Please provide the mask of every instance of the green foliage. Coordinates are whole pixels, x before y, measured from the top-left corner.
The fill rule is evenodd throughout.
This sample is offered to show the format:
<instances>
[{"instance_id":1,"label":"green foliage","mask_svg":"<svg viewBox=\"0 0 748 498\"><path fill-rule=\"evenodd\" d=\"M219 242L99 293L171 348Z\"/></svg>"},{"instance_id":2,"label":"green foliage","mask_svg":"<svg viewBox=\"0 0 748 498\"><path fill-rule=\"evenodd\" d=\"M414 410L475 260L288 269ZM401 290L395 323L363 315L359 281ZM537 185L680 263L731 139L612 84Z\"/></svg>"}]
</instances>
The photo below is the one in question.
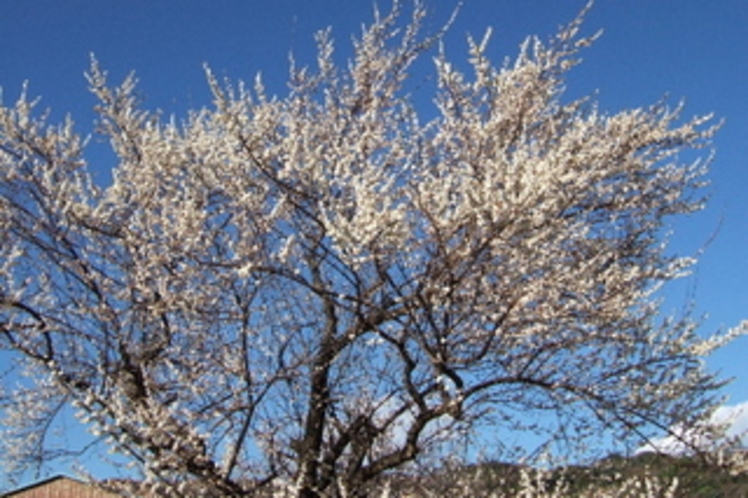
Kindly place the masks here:
<instances>
[{"instance_id":1,"label":"green foliage","mask_svg":"<svg viewBox=\"0 0 748 498\"><path fill-rule=\"evenodd\" d=\"M663 454L644 453L629 457L614 454L588 465L574 465L542 470L524 465L499 462L488 462L476 465L460 466L447 465L435 471L421 475L404 475L390 476L387 487L391 496L430 497L434 496L477 497L493 498L523 496L576 497L611 497L668 496L674 498L717 498L748 497L748 473L725 463L719 463L708 455L677 457Z\"/></svg>"}]
</instances>

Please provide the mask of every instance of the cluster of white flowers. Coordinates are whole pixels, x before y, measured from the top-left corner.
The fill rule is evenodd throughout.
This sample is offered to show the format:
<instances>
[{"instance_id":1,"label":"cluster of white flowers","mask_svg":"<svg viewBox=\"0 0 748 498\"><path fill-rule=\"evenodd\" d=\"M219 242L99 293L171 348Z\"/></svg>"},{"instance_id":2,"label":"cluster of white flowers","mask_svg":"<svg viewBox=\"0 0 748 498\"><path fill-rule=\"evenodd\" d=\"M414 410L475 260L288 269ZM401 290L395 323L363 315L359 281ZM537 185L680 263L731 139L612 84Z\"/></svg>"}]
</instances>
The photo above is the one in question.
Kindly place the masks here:
<instances>
[{"instance_id":1,"label":"cluster of white flowers","mask_svg":"<svg viewBox=\"0 0 748 498\"><path fill-rule=\"evenodd\" d=\"M94 59L87 76L99 103L98 131L108 138L119 161L110 186L95 186L72 120L50 127L24 94L14 105L0 107L0 341L49 376L49 385L17 388L18 403L5 412L7 431L36 437L13 451L37 456L61 395L119 449L141 463L155 480L197 479L228 494L246 492L265 480L286 479L302 490L355 487L449 440L435 434L467 429L487 415L506 421L523 411L589 421L597 429L618 429L629 436L674 424L682 414L706 412L718 382L701 368L700 356L735 336L700 339L689 320L660 321L652 292L687 271L691 259L671 257L661 236L670 216L698 210L703 163L680 164L678 151L706 146L715 130L708 117L689 120L663 105L605 115L588 99L564 102L563 77L593 38L579 38L581 15L547 44L529 38L514 61L497 68L490 62L488 40L468 42L473 75L462 74L441 51L435 59L437 117L423 123L404 86L414 61L440 38L425 39L418 33L425 13L417 1L410 24L400 26L400 5L365 29L345 70L336 65L330 34L320 34L317 71L293 66L288 96L268 97L259 77L253 87L219 81L206 69L215 107L192 112L181 124L139 108L133 76L113 88ZM373 400L398 400L391 412Z\"/></svg>"}]
</instances>

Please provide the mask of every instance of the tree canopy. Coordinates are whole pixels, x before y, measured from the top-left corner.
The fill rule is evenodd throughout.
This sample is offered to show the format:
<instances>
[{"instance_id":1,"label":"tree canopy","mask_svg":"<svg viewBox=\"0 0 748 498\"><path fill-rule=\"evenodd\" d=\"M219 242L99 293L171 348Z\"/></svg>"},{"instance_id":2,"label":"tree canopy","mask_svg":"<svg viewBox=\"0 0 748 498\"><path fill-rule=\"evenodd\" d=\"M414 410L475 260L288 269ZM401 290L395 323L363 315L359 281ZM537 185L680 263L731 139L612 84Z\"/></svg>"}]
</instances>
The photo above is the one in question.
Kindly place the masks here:
<instances>
[{"instance_id":1,"label":"tree canopy","mask_svg":"<svg viewBox=\"0 0 748 498\"><path fill-rule=\"evenodd\" d=\"M118 160L110 185L95 184L85 147L71 120L52 126L23 93L15 104L0 107L0 347L15 352L22 381L6 388L1 401L7 433L1 443L9 468L21 469L46 459L45 437L62 406L72 406L99 441L134 462L147 478L178 493L188 482L230 497L284 484L301 496L352 496L383 473L427 456L490 425L497 441L516 430L544 431L563 450L605 433L631 443L702 417L716 403L719 380L703 368L702 357L731 336L701 337L689 317L662 318L655 292L664 284L685 274L694 259L669 253L665 234L670 218L702 209L706 160L683 161L707 145L717 127L710 116L685 119L665 102L610 114L599 110L592 99L564 99L564 77L595 37L579 37L582 14L546 43L529 37L516 58L497 67L488 57L488 38L468 41L470 73L462 73L437 46L441 34L422 36L423 7L416 3L407 21L399 5L373 21L354 42L355 55L347 65L337 65L329 32L319 33L316 68L292 67L287 96L269 96L259 79L252 85L220 81L205 69L215 105L193 111L181 122L141 108L133 75L114 87L94 58L87 77L98 104L97 132L108 139ZM435 110L425 111L404 88L415 60L434 52Z\"/></svg>"}]
</instances>

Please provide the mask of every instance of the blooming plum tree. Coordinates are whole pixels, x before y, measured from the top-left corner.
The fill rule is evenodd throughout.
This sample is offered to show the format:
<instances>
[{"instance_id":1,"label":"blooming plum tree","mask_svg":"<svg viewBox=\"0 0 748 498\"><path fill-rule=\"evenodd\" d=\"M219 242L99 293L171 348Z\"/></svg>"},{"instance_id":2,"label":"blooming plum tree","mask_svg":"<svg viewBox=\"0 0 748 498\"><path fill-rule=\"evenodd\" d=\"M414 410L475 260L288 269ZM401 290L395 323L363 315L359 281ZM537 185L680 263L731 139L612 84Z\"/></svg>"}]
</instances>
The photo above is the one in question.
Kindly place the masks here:
<instances>
[{"instance_id":1,"label":"blooming plum tree","mask_svg":"<svg viewBox=\"0 0 748 498\"><path fill-rule=\"evenodd\" d=\"M715 130L710 116L684 120L665 104L603 114L590 99L565 101L563 79L593 38L579 38L581 15L547 43L528 38L516 59L497 68L487 57L487 40L469 40L470 75L461 73L440 50L435 56L436 116L428 119L404 89L411 66L440 38L420 35L424 9L417 3L405 24L398 6L363 30L349 66L337 67L329 33L319 33L317 69L292 68L288 95L270 98L259 80L252 86L220 82L206 69L215 106L193 111L181 124L140 108L132 76L113 88L94 59L87 77L99 104L97 130L109 140L118 160L110 186L94 183L84 145L71 120L51 127L24 93L13 106L0 106L0 345L15 354L26 380L5 388L3 452L18 469L45 459L45 436L62 406L72 406L101 441L140 466L147 477L177 492L188 482L224 496L239 496L284 483L299 496L352 496L381 474L419 459L490 421L498 435L522 428L563 430L568 443L605 431L633 441L707 413L720 381L703 369L701 357L730 337L701 338L690 319L661 319L654 293L663 284L684 274L693 260L669 254L663 234L670 217L702 209L703 162L682 162L678 152L705 147Z\"/></svg>"}]
</instances>

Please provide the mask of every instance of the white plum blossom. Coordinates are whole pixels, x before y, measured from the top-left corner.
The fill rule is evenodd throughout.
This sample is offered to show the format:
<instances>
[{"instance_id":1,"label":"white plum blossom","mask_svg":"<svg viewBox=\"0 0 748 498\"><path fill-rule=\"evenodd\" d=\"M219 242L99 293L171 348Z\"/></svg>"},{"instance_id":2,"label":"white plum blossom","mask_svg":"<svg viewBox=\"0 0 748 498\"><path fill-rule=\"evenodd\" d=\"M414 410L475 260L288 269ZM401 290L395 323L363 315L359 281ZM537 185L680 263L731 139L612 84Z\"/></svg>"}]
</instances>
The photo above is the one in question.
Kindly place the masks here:
<instances>
[{"instance_id":1,"label":"white plum blossom","mask_svg":"<svg viewBox=\"0 0 748 498\"><path fill-rule=\"evenodd\" d=\"M702 338L689 317L661 318L655 291L686 272L693 260L669 253L664 236L673 217L700 210L707 161L687 162L708 145L717 127L710 116L688 119L666 103L614 113L601 112L592 98L570 101L564 96L564 77L594 38L579 37L582 14L546 43L530 37L515 60L496 66L489 57L489 38L468 41L468 66L452 63L438 46L442 35L422 36L424 8L416 1L408 23L399 4L364 29L347 64L337 65L329 32L319 34L317 69L292 66L287 96L268 96L259 77L253 85L220 81L206 69L214 103L180 121L140 108L134 75L116 87L93 58L87 79L98 104L97 132L108 140L118 160L110 185L95 184L84 143L70 119L52 126L24 92L15 103L0 106L0 345L22 365L2 394L2 450L14 471L46 460L45 436L63 406L70 406L102 443L136 465L149 480L176 493L192 481L222 496L243 496L287 482L301 496L340 496L365 487L382 474L429 455L490 422L498 440L522 428L556 439L558 452L603 432L634 444L666 427L682 427L713 407L720 382L703 368L702 355L731 338ZM423 109L405 84L417 58L434 56L435 109Z\"/></svg>"}]
</instances>

